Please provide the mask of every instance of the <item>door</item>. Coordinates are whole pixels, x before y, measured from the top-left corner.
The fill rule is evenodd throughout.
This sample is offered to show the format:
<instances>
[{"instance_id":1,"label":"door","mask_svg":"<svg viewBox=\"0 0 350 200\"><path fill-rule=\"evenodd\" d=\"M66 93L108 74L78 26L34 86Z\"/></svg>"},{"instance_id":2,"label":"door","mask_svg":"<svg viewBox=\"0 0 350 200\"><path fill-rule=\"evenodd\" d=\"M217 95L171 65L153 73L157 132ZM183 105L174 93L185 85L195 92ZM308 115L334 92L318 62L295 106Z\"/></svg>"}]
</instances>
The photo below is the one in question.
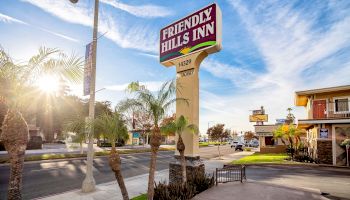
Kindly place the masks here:
<instances>
[{"instance_id":1,"label":"door","mask_svg":"<svg viewBox=\"0 0 350 200\"><path fill-rule=\"evenodd\" d=\"M326 118L326 100L313 100L313 119L321 119Z\"/></svg>"}]
</instances>

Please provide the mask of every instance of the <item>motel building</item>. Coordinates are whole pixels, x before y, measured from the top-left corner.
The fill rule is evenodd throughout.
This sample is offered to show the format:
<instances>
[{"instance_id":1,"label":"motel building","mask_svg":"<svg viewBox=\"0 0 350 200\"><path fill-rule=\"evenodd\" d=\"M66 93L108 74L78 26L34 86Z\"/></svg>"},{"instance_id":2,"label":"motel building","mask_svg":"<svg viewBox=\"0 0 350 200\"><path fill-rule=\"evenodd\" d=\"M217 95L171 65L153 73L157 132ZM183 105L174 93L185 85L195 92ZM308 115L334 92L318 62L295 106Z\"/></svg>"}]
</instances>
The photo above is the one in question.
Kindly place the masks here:
<instances>
[{"instance_id":1,"label":"motel building","mask_svg":"<svg viewBox=\"0 0 350 200\"><path fill-rule=\"evenodd\" d=\"M301 91L295 92L295 106L303 106L306 108L307 118L298 120L298 127L307 130L307 137L306 137L309 153L322 164L329 164L342 166L346 165L346 148L340 145L345 139L350 138L350 85L343 86L333 87Z\"/></svg>"}]
</instances>

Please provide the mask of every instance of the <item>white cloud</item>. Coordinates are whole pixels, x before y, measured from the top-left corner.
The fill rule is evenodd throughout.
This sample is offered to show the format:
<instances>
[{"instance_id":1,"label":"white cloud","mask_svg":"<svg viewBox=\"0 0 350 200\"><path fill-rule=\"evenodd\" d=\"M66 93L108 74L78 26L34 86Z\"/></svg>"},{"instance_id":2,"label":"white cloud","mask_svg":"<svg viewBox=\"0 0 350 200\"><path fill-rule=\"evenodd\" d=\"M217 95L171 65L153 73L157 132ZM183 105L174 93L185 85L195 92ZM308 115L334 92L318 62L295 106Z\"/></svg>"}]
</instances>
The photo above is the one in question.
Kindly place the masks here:
<instances>
[{"instance_id":1,"label":"white cloud","mask_svg":"<svg viewBox=\"0 0 350 200\"><path fill-rule=\"evenodd\" d=\"M237 12L241 20L248 30L249 36L255 44L265 63L266 69L261 72L254 72L210 59L203 63L203 68L217 77L230 80L237 87L238 93L220 95L209 92L203 89L200 94L201 103L200 128L202 133L206 131L208 122L213 120L217 123L225 123L227 127L237 130L250 130L254 127L247 121L251 109L258 109L261 105L265 106L266 111L269 115L269 122L273 124L275 119L286 116L288 107L292 107L297 118L303 118L307 115L304 107L294 107L294 94L295 90L350 84L350 56L345 56L340 64L338 60L339 51L350 47L350 12L328 25L326 29L321 30L316 24L317 15L297 10L289 5L280 1L268 2L262 2L251 7L246 6L250 2L244 1L230 0L233 10ZM320 68L319 63L326 61L329 67ZM312 75L305 80L304 74L306 70ZM317 10L316 3L313 8Z\"/></svg>"},{"instance_id":2,"label":"white cloud","mask_svg":"<svg viewBox=\"0 0 350 200\"><path fill-rule=\"evenodd\" d=\"M230 80L235 86L242 87L246 87L252 83L256 78L256 74L248 70L244 69L241 67L234 66L212 59L206 59L208 60L204 60L201 66L201 69L203 69L209 72L215 76L221 78Z\"/></svg>"},{"instance_id":3,"label":"white cloud","mask_svg":"<svg viewBox=\"0 0 350 200\"><path fill-rule=\"evenodd\" d=\"M0 21L6 23L17 23L25 25L29 25L27 23L22 21L23 20L16 19L7 15L0 13Z\"/></svg>"},{"instance_id":4,"label":"white cloud","mask_svg":"<svg viewBox=\"0 0 350 200\"><path fill-rule=\"evenodd\" d=\"M158 32L152 31L147 25L139 24L137 25L128 23L127 26L123 25L122 18L117 20L113 17L112 13L108 13L100 9L99 16L99 32L104 33L108 32L105 36L110 39L118 45L124 48L130 48L139 50L147 52L157 52L157 44L158 38L157 36ZM68 1L46 0L21 0L30 3L59 18L65 21L90 27L92 27L93 18L93 14L92 9L85 1L80 1L76 4L72 4Z\"/></svg>"},{"instance_id":5,"label":"white cloud","mask_svg":"<svg viewBox=\"0 0 350 200\"><path fill-rule=\"evenodd\" d=\"M153 5L147 5L133 6L123 3L122 3L118 0L101 0L101 2L112 6L116 8L127 12L138 17L152 18L155 17L165 17L171 15L172 15L172 11L164 7Z\"/></svg>"},{"instance_id":6,"label":"white cloud","mask_svg":"<svg viewBox=\"0 0 350 200\"><path fill-rule=\"evenodd\" d=\"M76 39L71 37L55 32L49 30L44 28L38 27L36 27L23 21L0 13L0 21L7 23L17 23L29 26L36 28L37 28L43 31L51 34L62 38L65 39L75 42L80 42Z\"/></svg>"},{"instance_id":7,"label":"white cloud","mask_svg":"<svg viewBox=\"0 0 350 200\"><path fill-rule=\"evenodd\" d=\"M161 87L164 82L160 81L147 81L145 82L139 82L140 85L142 85L146 86L147 89L153 92L158 91ZM118 91L125 91L129 83L124 83L126 84L121 84L105 86L105 87L107 90Z\"/></svg>"}]
</instances>

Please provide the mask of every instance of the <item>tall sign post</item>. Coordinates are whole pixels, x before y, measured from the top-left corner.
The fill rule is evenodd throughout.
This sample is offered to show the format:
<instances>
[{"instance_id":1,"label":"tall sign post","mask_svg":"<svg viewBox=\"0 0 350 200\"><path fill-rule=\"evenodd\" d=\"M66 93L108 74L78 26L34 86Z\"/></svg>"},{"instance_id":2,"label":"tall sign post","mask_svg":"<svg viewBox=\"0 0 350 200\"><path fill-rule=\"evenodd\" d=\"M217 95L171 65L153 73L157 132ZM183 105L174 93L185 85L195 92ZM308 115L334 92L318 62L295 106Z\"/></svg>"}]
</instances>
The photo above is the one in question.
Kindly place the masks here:
<instances>
[{"instance_id":1,"label":"tall sign post","mask_svg":"<svg viewBox=\"0 0 350 200\"><path fill-rule=\"evenodd\" d=\"M176 102L176 116L178 117L182 115L186 117L191 124L199 125L199 68L202 61L210 54L220 51L222 47L221 43L222 37L221 38L222 21L221 10L217 4L213 3L161 29L160 36L159 58L161 64L167 67L176 65L176 78L177 90L176 94L177 98L184 98L188 100L188 104L181 102ZM201 163L199 159L199 143L198 134L184 133L183 138L185 146L185 155L189 165L193 165L193 168L200 167L204 170L204 164L197 165L194 163ZM178 181L178 171L181 181L181 175L179 163L170 164L170 182ZM176 151L176 155L180 154Z\"/></svg>"}]
</instances>

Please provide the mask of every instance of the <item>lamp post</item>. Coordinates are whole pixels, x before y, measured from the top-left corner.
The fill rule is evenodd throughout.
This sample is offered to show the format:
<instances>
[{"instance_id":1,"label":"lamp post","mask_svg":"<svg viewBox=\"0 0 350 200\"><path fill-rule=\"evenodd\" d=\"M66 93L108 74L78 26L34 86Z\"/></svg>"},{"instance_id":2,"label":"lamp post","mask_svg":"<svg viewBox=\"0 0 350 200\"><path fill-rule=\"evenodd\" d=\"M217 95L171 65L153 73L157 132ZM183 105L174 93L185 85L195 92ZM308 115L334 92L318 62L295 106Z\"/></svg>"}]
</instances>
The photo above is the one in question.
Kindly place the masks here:
<instances>
[{"instance_id":1,"label":"lamp post","mask_svg":"<svg viewBox=\"0 0 350 200\"><path fill-rule=\"evenodd\" d=\"M95 116L95 93L96 71L96 58L97 44L98 22L98 14L99 0L95 0L94 11L93 35L92 50L92 63L91 76L90 87L89 110L89 120L93 120ZM93 169L93 153L94 155L93 148L93 128L90 128L88 138L89 138L87 158L87 165L86 176L82 184L82 191L85 192L91 192L95 190L95 182L92 169ZM68 0L73 3L77 3L79 1L77 0Z\"/></svg>"},{"instance_id":2,"label":"lamp post","mask_svg":"<svg viewBox=\"0 0 350 200\"><path fill-rule=\"evenodd\" d=\"M350 144L347 144L346 147L347 163L347 167L349 167L349 152Z\"/></svg>"}]
</instances>

